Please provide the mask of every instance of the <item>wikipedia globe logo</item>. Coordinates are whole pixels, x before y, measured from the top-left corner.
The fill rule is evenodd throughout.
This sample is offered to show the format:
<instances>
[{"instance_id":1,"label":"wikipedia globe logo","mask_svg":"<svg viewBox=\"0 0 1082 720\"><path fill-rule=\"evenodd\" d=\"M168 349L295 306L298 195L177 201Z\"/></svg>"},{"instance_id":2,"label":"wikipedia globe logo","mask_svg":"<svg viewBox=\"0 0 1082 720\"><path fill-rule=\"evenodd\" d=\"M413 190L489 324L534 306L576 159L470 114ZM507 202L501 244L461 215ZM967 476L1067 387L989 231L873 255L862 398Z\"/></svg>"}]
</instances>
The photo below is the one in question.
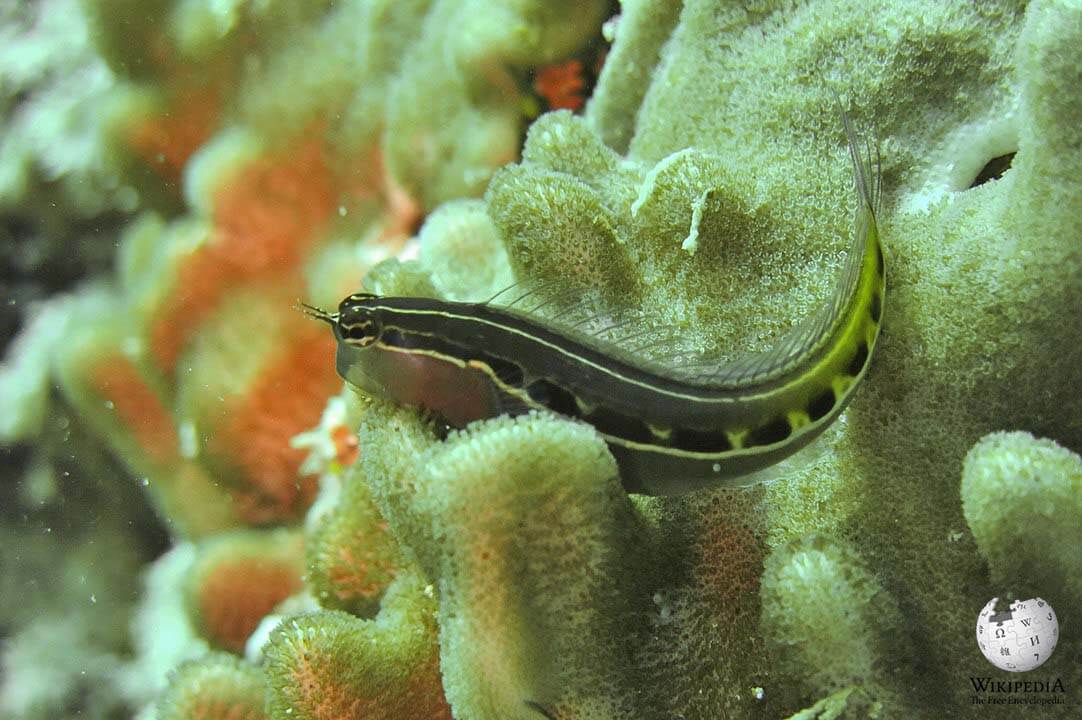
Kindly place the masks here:
<instances>
[{"instance_id":1,"label":"wikipedia globe logo","mask_svg":"<svg viewBox=\"0 0 1082 720\"><path fill-rule=\"evenodd\" d=\"M997 668L1012 672L1026 672L1039 667L1050 657L1058 641L1058 622L1055 612L1047 602L1040 598L1013 601L1007 610L996 611L997 598L992 598L977 615L976 636L981 652Z\"/></svg>"}]
</instances>

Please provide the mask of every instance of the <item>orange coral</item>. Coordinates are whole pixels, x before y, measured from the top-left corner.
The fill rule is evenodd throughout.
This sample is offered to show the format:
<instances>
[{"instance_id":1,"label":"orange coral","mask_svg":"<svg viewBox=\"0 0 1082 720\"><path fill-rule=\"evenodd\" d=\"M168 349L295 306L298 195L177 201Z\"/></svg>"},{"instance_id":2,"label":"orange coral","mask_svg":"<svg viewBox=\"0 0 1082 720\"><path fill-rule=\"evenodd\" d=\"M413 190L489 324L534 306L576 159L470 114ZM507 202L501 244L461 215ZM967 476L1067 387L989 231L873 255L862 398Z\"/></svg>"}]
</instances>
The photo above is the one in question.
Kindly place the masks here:
<instances>
[{"instance_id":1,"label":"orange coral","mask_svg":"<svg viewBox=\"0 0 1082 720\"><path fill-rule=\"evenodd\" d=\"M251 523L265 523L294 518L308 506L316 491L316 478L300 476L299 469L306 452L289 444L294 436L318 424L327 399L337 390L340 383L334 368L335 340L323 327L314 325L305 329L259 374L246 394L232 403L226 414L228 420L210 441L215 451L234 459L243 475L243 488L235 492L243 516Z\"/></svg>"},{"instance_id":2,"label":"orange coral","mask_svg":"<svg viewBox=\"0 0 1082 720\"><path fill-rule=\"evenodd\" d=\"M185 259L178 271L175 292L157 314L150 327L151 351L162 370L172 371L181 352L199 325L219 303L224 293L237 284L260 278L281 278L283 282L300 283L294 277L305 254L316 241L336 205L335 183L324 157L326 149L320 131L316 128L303 135L301 140L277 155L256 160L240 170L219 191L215 205L211 240Z\"/></svg>"},{"instance_id":3,"label":"orange coral","mask_svg":"<svg viewBox=\"0 0 1082 720\"><path fill-rule=\"evenodd\" d=\"M452 720L450 709L443 696L443 689L439 682L438 667L416 667L416 674L401 687L393 691L375 692L370 695L355 688L338 683L334 675L334 668L342 659L330 653L309 652L295 668L292 677L300 704L308 709L307 717L317 720L366 720L379 717L409 718L413 720Z\"/></svg>"},{"instance_id":4,"label":"orange coral","mask_svg":"<svg viewBox=\"0 0 1082 720\"><path fill-rule=\"evenodd\" d=\"M401 568L406 564L387 522L376 507L362 469L356 464L344 475L340 499L336 507L321 518L309 532L307 545L308 565L307 581L313 593L322 605L346 610L359 615L371 615L378 607L379 601L387 587L398 575Z\"/></svg>"},{"instance_id":5,"label":"orange coral","mask_svg":"<svg viewBox=\"0 0 1082 720\"><path fill-rule=\"evenodd\" d=\"M196 251L183 262L178 271L175 291L152 321L149 330L151 352L162 371L171 372L182 350L200 323L219 302L227 281L227 269L218 260L212 248L205 246Z\"/></svg>"},{"instance_id":6,"label":"orange coral","mask_svg":"<svg viewBox=\"0 0 1082 720\"><path fill-rule=\"evenodd\" d=\"M178 437L173 418L155 391L147 385L138 367L124 355L114 354L99 359L88 373L90 385L103 398L111 404L116 417L131 434L152 462L163 466L179 460Z\"/></svg>"},{"instance_id":7,"label":"orange coral","mask_svg":"<svg viewBox=\"0 0 1082 720\"><path fill-rule=\"evenodd\" d=\"M434 627L412 611L400 612L384 607L376 621L360 620L342 611L326 611L293 619L282 624L272 637L266 656L272 694L269 706L274 713L288 707L296 720L367 720L372 717L390 720L452 720L452 713L443 693Z\"/></svg>"},{"instance_id":8,"label":"orange coral","mask_svg":"<svg viewBox=\"0 0 1082 720\"><path fill-rule=\"evenodd\" d=\"M199 611L208 637L215 645L232 652L241 653L248 638L265 615L284 599L302 588L301 577L291 568L280 566L259 558L248 558L236 562L220 564L207 576L200 590Z\"/></svg>"},{"instance_id":9,"label":"orange coral","mask_svg":"<svg viewBox=\"0 0 1082 720\"><path fill-rule=\"evenodd\" d=\"M213 543L200 560L192 575L193 584L192 605L199 625L204 635L213 645L235 653L242 653L247 640L265 616L286 598L303 589L301 543L292 538L238 534Z\"/></svg>"},{"instance_id":10,"label":"orange coral","mask_svg":"<svg viewBox=\"0 0 1082 720\"><path fill-rule=\"evenodd\" d=\"M534 89L547 103L550 110L565 109L577 112L584 104L583 92L585 87L585 80L583 76L583 63L576 58L565 62L551 65L536 70L534 81Z\"/></svg>"},{"instance_id":11,"label":"orange coral","mask_svg":"<svg viewBox=\"0 0 1082 720\"><path fill-rule=\"evenodd\" d=\"M221 109L220 90L216 87L193 86L174 90L161 113L139 119L128 131L127 142L136 154L168 181L175 183L179 181L184 167L193 153L207 141L217 127Z\"/></svg>"},{"instance_id":12,"label":"orange coral","mask_svg":"<svg viewBox=\"0 0 1082 720\"><path fill-rule=\"evenodd\" d=\"M164 102L159 111L151 115L138 118L127 129L124 139L133 152L169 182L176 183L193 153L207 141L218 128L222 112L224 89L229 87L236 74L235 59L220 55L206 65L194 65L179 53L170 38L161 31L151 31L144 39L149 71L157 77L163 90Z\"/></svg>"},{"instance_id":13,"label":"orange coral","mask_svg":"<svg viewBox=\"0 0 1082 720\"><path fill-rule=\"evenodd\" d=\"M369 600L377 598L385 591L389 578L394 578L397 558L388 558L384 549L380 545L387 542L377 543L374 547L367 533L359 532L352 539L351 543L339 547L334 557L323 569L326 573L329 584L340 601L363 599ZM375 529L390 538L387 522L380 522Z\"/></svg>"},{"instance_id":14,"label":"orange coral","mask_svg":"<svg viewBox=\"0 0 1082 720\"><path fill-rule=\"evenodd\" d=\"M338 659L332 653L308 651L303 654L304 662L297 663L292 675L295 686L295 692L302 704L310 708L310 717L320 720L344 720L348 718L363 718L371 716L379 710L378 706L372 706L361 697L354 695L350 687L333 681L328 672L328 667L333 667Z\"/></svg>"},{"instance_id":15,"label":"orange coral","mask_svg":"<svg viewBox=\"0 0 1082 720\"><path fill-rule=\"evenodd\" d=\"M357 435L344 426L338 426L331 433L331 437L336 449L336 460L341 466L346 467L350 466L359 458L359 441Z\"/></svg>"},{"instance_id":16,"label":"orange coral","mask_svg":"<svg viewBox=\"0 0 1082 720\"><path fill-rule=\"evenodd\" d=\"M214 223L217 232L216 243L222 260L241 277L252 278L278 270L293 269L317 236L323 224L336 208L335 182L325 160L327 151L320 126L313 126L303 133L299 142L279 155L254 161L220 192L215 208Z\"/></svg>"},{"instance_id":17,"label":"orange coral","mask_svg":"<svg viewBox=\"0 0 1082 720\"><path fill-rule=\"evenodd\" d=\"M748 597L757 597L764 558L764 546L746 520L719 512L710 523L702 525L699 548L701 556L695 567L697 580L704 586L719 605L731 607L739 603L746 603Z\"/></svg>"}]
</instances>

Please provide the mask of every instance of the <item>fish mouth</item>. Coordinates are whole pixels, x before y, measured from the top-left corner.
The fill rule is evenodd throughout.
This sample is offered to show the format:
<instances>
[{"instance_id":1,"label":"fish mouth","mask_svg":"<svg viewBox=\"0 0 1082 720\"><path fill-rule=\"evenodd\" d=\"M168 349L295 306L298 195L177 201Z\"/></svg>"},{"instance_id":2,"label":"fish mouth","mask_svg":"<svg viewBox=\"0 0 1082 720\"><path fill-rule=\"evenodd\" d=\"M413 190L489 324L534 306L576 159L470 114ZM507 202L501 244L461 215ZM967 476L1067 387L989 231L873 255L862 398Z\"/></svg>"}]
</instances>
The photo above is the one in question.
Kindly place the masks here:
<instances>
[{"instance_id":1,"label":"fish mouth","mask_svg":"<svg viewBox=\"0 0 1082 720\"><path fill-rule=\"evenodd\" d=\"M382 397L388 397L388 388L379 380L363 371L364 358L362 356L368 349L339 341L336 353L336 368L340 377L348 383L371 395Z\"/></svg>"}]
</instances>

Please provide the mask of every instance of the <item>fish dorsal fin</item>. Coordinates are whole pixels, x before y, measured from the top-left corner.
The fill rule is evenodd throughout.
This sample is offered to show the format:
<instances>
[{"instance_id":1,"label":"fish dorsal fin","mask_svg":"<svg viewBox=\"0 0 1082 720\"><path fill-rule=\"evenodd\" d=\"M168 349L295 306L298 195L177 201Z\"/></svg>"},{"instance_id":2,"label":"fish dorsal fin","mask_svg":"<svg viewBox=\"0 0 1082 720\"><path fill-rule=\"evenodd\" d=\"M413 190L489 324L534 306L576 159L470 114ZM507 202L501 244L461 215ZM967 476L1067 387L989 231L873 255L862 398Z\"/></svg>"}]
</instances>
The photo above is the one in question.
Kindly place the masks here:
<instances>
[{"instance_id":1,"label":"fish dorsal fin","mask_svg":"<svg viewBox=\"0 0 1082 720\"><path fill-rule=\"evenodd\" d=\"M483 303L553 326L567 335L601 347L611 356L677 379L704 386L733 389L759 384L789 374L827 347L837 326L842 323L857 294L866 255L879 241L868 233L876 233L876 212L880 201L879 156L876 146L869 140L857 136L847 115L843 114L843 124L853 165L854 182L858 203L852 241L832 295L821 307L764 351L742 353L726 361L697 353L686 333L652 323L640 310L615 310L577 288L569 290L558 281L534 283L518 282Z\"/></svg>"}]
</instances>

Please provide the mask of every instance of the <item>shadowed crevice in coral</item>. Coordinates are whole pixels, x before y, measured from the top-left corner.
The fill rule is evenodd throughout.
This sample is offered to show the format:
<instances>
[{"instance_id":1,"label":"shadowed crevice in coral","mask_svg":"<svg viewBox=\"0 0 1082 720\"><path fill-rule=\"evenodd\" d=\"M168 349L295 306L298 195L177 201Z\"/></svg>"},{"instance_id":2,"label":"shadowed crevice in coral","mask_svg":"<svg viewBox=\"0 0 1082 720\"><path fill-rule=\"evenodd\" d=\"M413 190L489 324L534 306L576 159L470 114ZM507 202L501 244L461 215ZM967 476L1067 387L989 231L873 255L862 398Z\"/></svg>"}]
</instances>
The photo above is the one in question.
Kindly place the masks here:
<instances>
[{"instance_id":1,"label":"shadowed crevice in coral","mask_svg":"<svg viewBox=\"0 0 1082 720\"><path fill-rule=\"evenodd\" d=\"M1010 168L1016 152L1010 152L992 158L984 165L970 184L968 188L974 188L989 182L1000 179Z\"/></svg>"}]
</instances>

